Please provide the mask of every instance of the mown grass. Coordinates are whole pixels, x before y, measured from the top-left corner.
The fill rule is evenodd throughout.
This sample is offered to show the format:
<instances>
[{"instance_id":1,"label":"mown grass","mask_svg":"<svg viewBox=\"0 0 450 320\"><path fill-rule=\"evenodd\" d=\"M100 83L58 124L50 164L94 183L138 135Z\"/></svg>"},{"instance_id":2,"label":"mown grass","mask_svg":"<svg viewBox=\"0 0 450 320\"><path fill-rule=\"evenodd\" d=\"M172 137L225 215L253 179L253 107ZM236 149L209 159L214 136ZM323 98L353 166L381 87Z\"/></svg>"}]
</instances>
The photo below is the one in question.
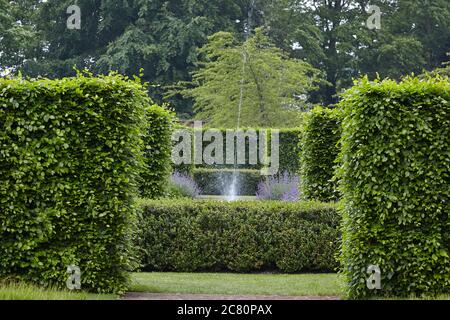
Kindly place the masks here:
<instances>
[{"instance_id":1,"label":"mown grass","mask_svg":"<svg viewBox=\"0 0 450 320\"><path fill-rule=\"evenodd\" d=\"M132 273L132 284L129 291L159 293L238 295L269 295L292 296L337 296L345 300L342 279L338 274L242 274L220 273L171 273L155 272L153 273ZM78 292L73 292L66 290L58 290L50 288L43 288L33 285L22 283L10 283L0 282L0 300L116 300L119 296L110 294L93 294L82 291ZM450 300L450 294L433 297L417 297L401 298L397 297L385 298L372 298L376 300Z\"/></svg>"},{"instance_id":2,"label":"mown grass","mask_svg":"<svg viewBox=\"0 0 450 320\"><path fill-rule=\"evenodd\" d=\"M153 273L134 273L132 277L132 285L129 291L160 293L210 294L233 295L270 295L293 296L343 296L341 282L338 274L243 274L221 273L167 273L155 272Z\"/></svg>"},{"instance_id":3,"label":"mown grass","mask_svg":"<svg viewBox=\"0 0 450 320\"><path fill-rule=\"evenodd\" d=\"M149 273L132 273L132 284L129 291L157 293L202 294L235 295L268 295L291 296L335 296L345 299L344 285L342 276L335 274L243 274L221 273L184 273L162 272L153 272ZM450 300L450 295L440 295L435 297L428 296L418 297L413 296L404 298L400 297L380 298L374 297L373 300Z\"/></svg>"},{"instance_id":4,"label":"mown grass","mask_svg":"<svg viewBox=\"0 0 450 320\"><path fill-rule=\"evenodd\" d=\"M50 288L43 288L33 285L22 283L0 283L0 300L114 300L119 297L115 295L101 294L95 294L87 293L82 291L78 292L71 292L67 290L58 290Z\"/></svg>"}]
</instances>

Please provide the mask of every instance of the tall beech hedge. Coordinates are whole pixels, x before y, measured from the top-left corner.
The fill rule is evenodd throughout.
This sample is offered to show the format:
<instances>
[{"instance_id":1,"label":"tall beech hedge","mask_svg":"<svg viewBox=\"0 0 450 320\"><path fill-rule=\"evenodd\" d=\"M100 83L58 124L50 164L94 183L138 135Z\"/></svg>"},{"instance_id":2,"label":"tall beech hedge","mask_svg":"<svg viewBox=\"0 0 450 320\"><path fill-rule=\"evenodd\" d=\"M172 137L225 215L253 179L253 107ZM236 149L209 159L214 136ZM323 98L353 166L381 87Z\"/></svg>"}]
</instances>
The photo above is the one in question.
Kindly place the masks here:
<instances>
[{"instance_id":1,"label":"tall beech hedge","mask_svg":"<svg viewBox=\"0 0 450 320\"><path fill-rule=\"evenodd\" d=\"M194 173L195 167L193 156L194 150L193 140L192 140L191 147L191 160L187 163L177 164L173 163L171 158L172 173L173 172L177 172L185 174L192 177ZM184 125L175 122L172 133L172 151L170 152L173 152L173 148L181 141L181 138L177 135L178 131L182 131L184 130L188 131L191 138L192 139L192 133L193 129Z\"/></svg>"},{"instance_id":2,"label":"tall beech hedge","mask_svg":"<svg viewBox=\"0 0 450 320\"><path fill-rule=\"evenodd\" d=\"M217 201L165 200L160 201L146 200L141 203L143 216L139 219L140 238L136 246L144 253L142 263L144 270L163 271L224 271L247 272L270 270L278 270L283 272L334 271L337 267L335 255L339 248L340 234L340 218L335 204L270 202L221 202Z\"/></svg>"},{"instance_id":3,"label":"tall beech hedge","mask_svg":"<svg viewBox=\"0 0 450 320\"><path fill-rule=\"evenodd\" d=\"M291 128L289 129L280 129L280 152L279 157L280 165L279 169L280 173L288 172L292 174L297 174L299 170L300 166L299 151L300 153L300 141L302 134L302 128Z\"/></svg>"},{"instance_id":4,"label":"tall beech hedge","mask_svg":"<svg viewBox=\"0 0 450 320\"><path fill-rule=\"evenodd\" d=\"M132 80L113 74L96 78L79 74L77 77L58 80L39 79L35 80L11 79L0 78L0 277L11 277L20 280L65 287L68 278L67 267L74 264L80 268L82 289L100 292L119 292L126 289L127 271L133 267L133 248L130 241L129 227L133 225L133 218L136 208L134 200L138 190L138 179L142 166L142 137L146 109L150 102L145 89L138 80Z\"/></svg>"},{"instance_id":5,"label":"tall beech hedge","mask_svg":"<svg viewBox=\"0 0 450 320\"><path fill-rule=\"evenodd\" d=\"M338 144L340 137L340 111L336 109L329 109L320 107L316 107L305 115L303 133L300 140L299 154L300 162L301 191L304 199L322 201L336 201L338 198L338 190L337 183L333 180L334 174L335 162L340 150Z\"/></svg>"},{"instance_id":6,"label":"tall beech hedge","mask_svg":"<svg viewBox=\"0 0 450 320\"><path fill-rule=\"evenodd\" d=\"M449 217L450 119L450 84L448 79L438 78L421 80L409 77L399 83L389 80L372 82L364 79L345 93L341 106L344 112L342 144L342 167L340 174L344 206L342 262L347 280L349 296L357 299L375 295L394 295L399 296L446 293L450 293L450 221ZM366 270L369 265L378 265L381 271L381 290L369 290L366 285Z\"/></svg>"},{"instance_id":7,"label":"tall beech hedge","mask_svg":"<svg viewBox=\"0 0 450 320\"><path fill-rule=\"evenodd\" d=\"M144 135L144 153L145 167L141 174L141 196L148 198L159 198L165 195L167 190L169 176L172 170L171 154L172 152L172 135L175 117L171 111L156 105L151 105L146 111L147 128Z\"/></svg>"}]
</instances>

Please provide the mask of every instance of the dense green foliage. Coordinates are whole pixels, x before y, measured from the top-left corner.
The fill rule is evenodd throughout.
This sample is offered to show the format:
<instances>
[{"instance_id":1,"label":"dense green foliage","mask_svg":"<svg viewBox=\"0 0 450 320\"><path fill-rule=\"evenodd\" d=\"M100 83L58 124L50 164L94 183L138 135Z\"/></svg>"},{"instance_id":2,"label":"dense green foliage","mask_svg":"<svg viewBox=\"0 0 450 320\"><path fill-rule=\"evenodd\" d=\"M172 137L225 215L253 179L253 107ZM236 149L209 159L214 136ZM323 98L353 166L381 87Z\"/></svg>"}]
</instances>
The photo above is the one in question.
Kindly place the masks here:
<instances>
[{"instance_id":1,"label":"dense green foliage","mask_svg":"<svg viewBox=\"0 0 450 320\"><path fill-rule=\"evenodd\" d=\"M442 67L440 68L435 69L432 73L434 75L438 75L445 76L450 78L450 61L445 61L447 62L444 62ZM447 53L447 55L450 59L450 53Z\"/></svg>"},{"instance_id":2,"label":"dense green foliage","mask_svg":"<svg viewBox=\"0 0 450 320\"><path fill-rule=\"evenodd\" d=\"M445 61L445 54L450 51L450 2L446 0L358 0L279 0L275 2L267 0L261 4L266 15L265 19L270 26L270 36L280 48L290 51L293 57L304 59L315 67L325 71L327 80L331 85L323 85L315 98L324 104L335 103L338 99L337 94L343 89L352 85L352 79L367 74L374 79L377 73L382 77L398 78L412 72L419 73L424 69L431 71ZM367 22L374 12L368 10L370 4L380 7L380 30L371 30L367 26ZM296 48L292 48L292 42L298 42Z\"/></svg>"},{"instance_id":3,"label":"dense green foliage","mask_svg":"<svg viewBox=\"0 0 450 320\"><path fill-rule=\"evenodd\" d=\"M128 75L138 74L140 68L144 68L146 72L143 79L161 86L151 88L152 99L159 102L164 86L177 82L190 79L189 72L196 66L196 49L205 43L207 36L221 30L237 31L244 22L238 24L234 21L242 16L248 1L220 0L209 1L197 0L155 0L151 1L83 0L74 1L68 0L22 0L11 2L6 8L6 15L10 18L7 26L8 38L0 38L0 53L5 45L10 44L8 52L14 52L14 56L0 55L0 67L11 66L30 76L45 75L52 77L72 76L75 63L79 69L87 68L96 73L104 73L112 69ZM81 8L81 30L68 30L66 26L68 15L65 10L74 3ZM177 111L182 114L191 112L191 102L174 97L171 101L177 106ZM34 37L28 37L27 33L32 32ZM10 1L1 0L0 5ZM0 35L5 33L0 28Z\"/></svg>"},{"instance_id":4,"label":"dense green foliage","mask_svg":"<svg viewBox=\"0 0 450 320\"><path fill-rule=\"evenodd\" d=\"M301 118L301 111L308 108L307 98L309 92L315 88L319 72L302 60L290 59L284 52L273 45L262 29L256 29L255 35L246 40L243 44L238 43L232 33L220 32L210 37L208 43L199 51L203 57L200 67L193 75L193 87L181 91L185 96L194 98L194 109L197 113L196 117L207 122L212 126L219 126L232 127L239 125L246 127L256 126L265 127L288 127L295 126Z\"/></svg>"},{"instance_id":5,"label":"dense green foliage","mask_svg":"<svg viewBox=\"0 0 450 320\"><path fill-rule=\"evenodd\" d=\"M299 154L300 152L300 141L302 133L302 128L293 128L291 129L284 129L280 130L280 135L279 140L280 144L279 155L279 173L288 172L294 174L298 173L300 166Z\"/></svg>"},{"instance_id":6,"label":"dense green foliage","mask_svg":"<svg viewBox=\"0 0 450 320\"><path fill-rule=\"evenodd\" d=\"M231 169L235 168L244 169L251 169L255 170L262 168L261 160L259 157L259 145L258 140L251 145L250 137L253 136L258 139L260 138L260 133L262 129L258 128L243 128L235 129L237 128L226 129L222 127L220 128L203 128L201 133L203 138L202 147L203 159L203 163L194 165L198 168L222 168ZM214 146L214 143L218 143L222 141L223 150L216 150L216 152L223 152L223 164L210 164L206 163L204 155L207 150L209 155L210 148ZM233 164L227 164L227 148L233 148L234 144L235 156ZM258 158L255 164L250 163L250 153L251 149L255 151ZM243 153L245 149L245 154L243 159L245 163L239 163L239 152L235 150L241 150ZM210 134L222 136L217 142L215 137L207 138L205 134L208 130ZM227 139L227 132L234 134L233 139ZM240 135L245 143L241 144L241 140L238 139ZM194 130L193 134L199 134L198 130ZM213 155L217 155L214 151Z\"/></svg>"},{"instance_id":7,"label":"dense green foliage","mask_svg":"<svg viewBox=\"0 0 450 320\"><path fill-rule=\"evenodd\" d=\"M351 78L366 74L373 78L377 72L383 77L397 78L410 72L421 73L423 69L430 71L440 66L450 49L450 2L446 0L272 0L156 0L151 1L83 0L74 1L66 0L24 0L16 1L0 0L0 53L0 68L11 67L28 75L47 75L53 77L60 77L73 74L72 65L102 73L112 69L130 75L138 73L141 67L147 70L143 80L160 85L151 89L152 98L158 102L167 91L179 82L192 82L191 72L199 69L197 49L205 45L208 36L220 31L230 32L242 43L245 37L251 35L256 27L265 27L271 40L291 58L301 59L324 72L328 84L322 83L320 91L310 97L312 102L333 103L341 89L351 86ZM70 30L66 29L67 7L73 4L80 5L82 16L81 30ZM190 117L192 113L192 101L176 95L169 98L179 115ZM369 4L379 6L381 10L381 30L369 30L365 24L372 13L367 10Z\"/></svg>"},{"instance_id":8,"label":"dense green foliage","mask_svg":"<svg viewBox=\"0 0 450 320\"><path fill-rule=\"evenodd\" d=\"M340 175L344 206L342 262L347 281L349 297L362 298L373 295L385 295L401 296L446 293L450 291L450 259L449 178L450 157L449 148L450 126L450 84L448 79L432 78L421 80L414 78L406 78L400 84L390 80L372 82L364 79L346 93L341 104L344 111L342 142L342 167ZM365 282L368 265L378 265L381 270L381 290L375 292L367 289Z\"/></svg>"},{"instance_id":9,"label":"dense green foliage","mask_svg":"<svg viewBox=\"0 0 450 320\"><path fill-rule=\"evenodd\" d=\"M255 150L258 155L258 160L256 164L250 164L249 159L250 141L248 136L245 137L245 164L226 164L227 135L227 129L218 129L202 128L202 138L207 130L212 130L211 132L217 133L222 137L223 146L224 164L209 164L205 163L194 165L194 148L192 151L191 165L182 164L178 165L173 164L173 171L184 172L192 175L194 168L215 169L235 169L233 168L254 170L261 169L263 166L259 157L259 145L258 141L255 146ZM298 156L299 152L299 142L302 128L292 128L290 129L283 129L279 130L279 172L286 172L297 173L300 165ZM250 128L242 129L237 130L243 135L252 131L256 133L259 140L261 131L266 129L258 128L254 129ZM210 139L205 139L202 143L202 153L207 148L216 142L214 137ZM270 152L271 134L270 128L266 132L268 154ZM190 131L192 145L194 145L194 130L190 128L182 127L176 129ZM240 145L235 137L235 148ZM178 143L182 140L174 140L174 144ZM228 130L234 131L232 128Z\"/></svg>"},{"instance_id":10,"label":"dense green foliage","mask_svg":"<svg viewBox=\"0 0 450 320\"><path fill-rule=\"evenodd\" d=\"M232 169L196 169L194 172L194 179L197 183L202 191L202 194L207 195L223 195L232 184L233 178L237 177L238 181L238 190L236 190L236 195L247 196L255 196L259 182L263 179L259 170L241 169L236 170Z\"/></svg>"},{"instance_id":11,"label":"dense green foliage","mask_svg":"<svg viewBox=\"0 0 450 320\"><path fill-rule=\"evenodd\" d=\"M134 198L138 188L137 178L142 166L142 141L140 137L144 124L145 107L150 103L145 89L138 80L131 81L121 76L113 75L95 78L79 74L76 78L66 78L56 81L45 79L34 80L12 79L0 79L0 277L9 276L41 284L49 284L64 288L68 275L66 271L68 266L73 264L80 267L82 288L102 292L117 292L126 289L127 272L133 265L133 249L130 245L129 227L133 224L133 217L135 210Z\"/></svg>"},{"instance_id":12,"label":"dense green foliage","mask_svg":"<svg viewBox=\"0 0 450 320\"><path fill-rule=\"evenodd\" d=\"M145 149L145 167L141 175L141 195L147 198L157 198L163 196L166 192L168 179L172 169L171 162L171 144L174 116L170 111L156 105L147 108L146 116L147 124L147 130L144 136Z\"/></svg>"},{"instance_id":13,"label":"dense green foliage","mask_svg":"<svg viewBox=\"0 0 450 320\"><path fill-rule=\"evenodd\" d=\"M187 163L176 164L172 162L172 172L177 172L192 176L194 171L195 167L193 156L194 151L193 147L194 147L192 143L191 152L191 156ZM172 152L174 152L174 147L181 141L182 137L178 136L177 133L180 132L184 131L188 131L191 138L192 140L192 128L182 125L178 123L175 123L174 126L172 134ZM174 156L174 154L171 155Z\"/></svg>"},{"instance_id":14,"label":"dense green foliage","mask_svg":"<svg viewBox=\"0 0 450 320\"><path fill-rule=\"evenodd\" d=\"M333 271L337 266L334 256L339 246L339 227L340 217L334 204L308 203L258 202L177 201L146 201L142 203L143 213L139 223L141 234L138 246L145 253L142 262L146 270L185 271L227 270L241 272L269 270L279 270L283 272L324 271Z\"/></svg>"},{"instance_id":15,"label":"dense green foliage","mask_svg":"<svg viewBox=\"0 0 450 320\"><path fill-rule=\"evenodd\" d=\"M300 163L301 191L302 195L305 199L322 201L336 201L338 197L337 184L333 181L335 163L339 150L338 142L340 137L340 114L338 110L326 109L318 106L305 116L303 133L300 142Z\"/></svg>"}]
</instances>

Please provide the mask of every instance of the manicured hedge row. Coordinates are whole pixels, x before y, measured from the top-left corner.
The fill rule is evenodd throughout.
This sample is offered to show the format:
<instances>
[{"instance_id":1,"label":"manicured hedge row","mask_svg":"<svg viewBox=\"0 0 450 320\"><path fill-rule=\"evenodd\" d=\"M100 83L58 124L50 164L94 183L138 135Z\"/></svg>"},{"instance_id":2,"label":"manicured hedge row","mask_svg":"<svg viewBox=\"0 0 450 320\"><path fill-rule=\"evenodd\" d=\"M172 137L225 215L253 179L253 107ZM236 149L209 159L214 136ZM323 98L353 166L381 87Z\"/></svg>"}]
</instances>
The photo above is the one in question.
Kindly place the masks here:
<instances>
[{"instance_id":1,"label":"manicured hedge row","mask_svg":"<svg viewBox=\"0 0 450 320\"><path fill-rule=\"evenodd\" d=\"M338 142L340 138L340 111L317 107L305 115L304 120L304 128L300 144L300 171L301 191L304 199L328 202L337 200L338 196L337 183L333 182L335 162L339 152Z\"/></svg>"},{"instance_id":2,"label":"manicured hedge row","mask_svg":"<svg viewBox=\"0 0 450 320\"><path fill-rule=\"evenodd\" d=\"M408 78L398 84L392 80L369 82L366 78L346 93L341 105L345 113L343 122L341 183L344 204L343 247L342 261L347 279L349 297L362 298L374 295L393 295L400 296L445 293L450 293L450 256L449 181L450 155L449 148L450 126L450 84L447 79L432 79L422 80ZM366 285L366 270L369 265L378 265L381 270L381 290L369 290Z\"/></svg>"},{"instance_id":3,"label":"manicured hedge row","mask_svg":"<svg viewBox=\"0 0 450 320\"><path fill-rule=\"evenodd\" d=\"M202 128L202 136L205 137L205 132L209 130L210 131L214 131L221 134L223 141L223 146L224 164L219 164L209 165L205 163L201 164L196 164L195 167L198 168L221 169L234 169L235 167L239 169L248 169L255 170L260 169L262 165L258 158L257 164L250 164L249 157L249 152L250 148L249 143L249 139L247 136L245 139L245 164L227 164L226 161L227 139L227 130L230 130L232 132L238 132L244 134L248 132L248 130L252 131L253 130L259 138L259 129L255 129L249 128L246 129L242 128L238 130L231 128L233 129L216 128L218 129L208 128ZM211 139L211 141L203 141L202 146L203 153L211 143L215 139ZM256 142L256 155L258 155L259 149L258 139ZM235 139L235 148L243 146L238 143L236 137ZM193 135L200 133L196 130L193 130Z\"/></svg>"},{"instance_id":4,"label":"manicured hedge row","mask_svg":"<svg viewBox=\"0 0 450 320\"><path fill-rule=\"evenodd\" d=\"M173 159L170 160L172 160L171 165L172 163L172 172L177 172L185 174L189 176L193 176L194 171L195 167L193 156L193 143L192 141L191 152L191 160L186 163L177 164L173 163ZM183 131L187 131L191 137L192 140L192 133L193 129L177 123L175 123L173 132L172 133L172 153L174 153L174 151L173 147L181 141L181 137L178 134L178 132Z\"/></svg>"},{"instance_id":5,"label":"manicured hedge row","mask_svg":"<svg viewBox=\"0 0 450 320\"><path fill-rule=\"evenodd\" d=\"M279 158L280 162L280 167L279 172L281 173L288 172L292 174L297 174L299 170L300 166L300 161L299 157L300 149L300 141L302 133L302 128L293 128L291 129L280 129L280 154Z\"/></svg>"},{"instance_id":6,"label":"manicured hedge row","mask_svg":"<svg viewBox=\"0 0 450 320\"><path fill-rule=\"evenodd\" d=\"M119 292L126 288L128 270L133 267L132 259L134 250L130 243L129 227L133 224L135 209L134 199L138 190L137 178L142 166L142 141L140 137L144 127L145 107L150 103L145 88L137 81L131 81L121 76L113 75L96 78L80 75L76 78L27 80L0 78L0 277L12 277L41 284L52 284L65 288L68 277L67 266L74 264L81 269L81 288L101 292Z\"/></svg>"},{"instance_id":7,"label":"manicured hedge row","mask_svg":"<svg viewBox=\"0 0 450 320\"><path fill-rule=\"evenodd\" d=\"M260 202L217 202L180 200L180 201L150 201L142 202L143 213L140 222L141 237L137 245L144 253L142 264L145 270L170 271L230 271L245 272L271 270L278 270L284 272L333 271L338 266L334 257L339 245L339 229L340 217L334 204L310 203Z\"/></svg>"},{"instance_id":8,"label":"manicured hedge row","mask_svg":"<svg viewBox=\"0 0 450 320\"><path fill-rule=\"evenodd\" d=\"M299 142L301 135L301 128L294 128L290 129L281 129L279 138L280 142L279 157L279 172L282 173L286 171L292 173L297 173L299 169ZM186 173L190 175L193 173L194 168L213 169L234 169L235 165L230 165L225 163L221 165L214 165L200 164L194 165L194 153L192 150L192 158L191 165L185 164L177 165L173 164L173 170ZM235 166L239 169L260 170L263 166L259 158L257 164L249 164L249 142L247 137L246 142L246 154L245 158L246 164ZM208 129L211 130L216 130L221 133L223 141L223 153L225 158L226 152L226 133L227 129ZM177 130L186 130L191 133L192 144L194 144L194 131L192 128L182 127L177 127ZM204 141L202 144L202 151L211 144L211 141ZM270 152L270 130L267 130L267 144ZM254 130L258 135L261 129L258 128L254 129L240 129L243 131ZM203 135L207 129L203 128L202 133ZM180 140L174 139L175 145ZM259 143L256 150L259 152Z\"/></svg>"},{"instance_id":9,"label":"manicured hedge row","mask_svg":"<svg viewBox=\"0 0 450 320\"><path fill-rule=\"evenodd\" d=\"M223 195L225 190L231 186L235 175L237 176L238 184L237 195L246 196L255 196L259 182L264 178L261 175L259 170L250 170L240 169L235 171L231 169L196 169L194 172L194 179L197 183L202 191L202 194L207 195Z\"/></svg>"},{"instance_id":10,"label":"manicured hedge row","mask_svg":"<svg viewBox=\"0 0 450 320\"><path fill-rule=\"evenodd\" d=\"M172 169L171 165L172 135L174 116L170 110L154 105L146 109L147 128L145 136L144 134L145 166L141 176L141 195L147 198L158 198L164 196L167 190L168 179Z\"/></svg>"}]
</instances>

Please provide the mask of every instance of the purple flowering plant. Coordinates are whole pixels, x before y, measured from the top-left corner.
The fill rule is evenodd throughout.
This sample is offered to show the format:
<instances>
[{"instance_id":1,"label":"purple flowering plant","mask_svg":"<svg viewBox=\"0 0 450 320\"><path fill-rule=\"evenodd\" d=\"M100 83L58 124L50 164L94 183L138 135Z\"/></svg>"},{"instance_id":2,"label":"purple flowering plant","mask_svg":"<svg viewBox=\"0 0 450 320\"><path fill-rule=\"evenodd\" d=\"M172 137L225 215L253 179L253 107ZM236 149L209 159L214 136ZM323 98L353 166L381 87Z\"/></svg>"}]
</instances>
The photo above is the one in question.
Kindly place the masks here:
<instances>
[{"instance_id":1,"label":"purple flowering plant","mask_svg":"<svg viewBox=\"0 0 450 320\"><path fill-rule=\"evenodd\" d=\"M198 185L193 179L192 177L183 173L178 172L174 172L170 177L169 186L169 196L175 198L187 197L190 198L197 198L201 194L201 190Z\"/></svg>"},{"instance_id":2,"label":"purple flowering plant","mask_svg":"<svg viewBox=\"0 0 450 320\"><path fill-rule=\"evenodd\" d=\"M265 181L261 181L258 186L258 189L256 195L259 200L278 200L290 202L294 202L299 201L300 196L299 191L299 177L288 172L284 172L283 174L268 177Z\"/></svg>"}]
</instances>

